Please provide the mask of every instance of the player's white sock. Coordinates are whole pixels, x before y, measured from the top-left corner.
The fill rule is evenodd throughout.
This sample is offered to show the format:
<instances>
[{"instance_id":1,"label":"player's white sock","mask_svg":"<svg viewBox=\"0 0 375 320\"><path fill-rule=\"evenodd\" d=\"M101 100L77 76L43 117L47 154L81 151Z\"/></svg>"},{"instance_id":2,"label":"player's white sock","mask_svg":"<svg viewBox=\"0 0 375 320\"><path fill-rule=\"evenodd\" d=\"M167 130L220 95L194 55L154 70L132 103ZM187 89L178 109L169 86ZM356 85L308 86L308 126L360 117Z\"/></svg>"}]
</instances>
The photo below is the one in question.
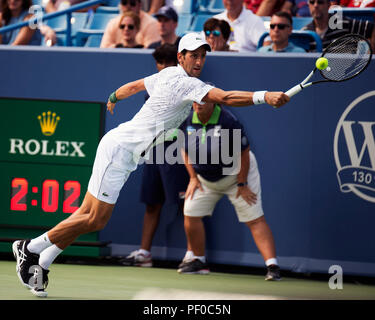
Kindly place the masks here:
<instances>
[{"instance_id":1,"label":"player's white sock","mask_svg":"<svg viewBox=\"0 0 375 320\"><path fill-rule=\"evenodd\" d=\"M145 256L149 256L151 254L150 251L144 249L140 249L137 251Z\"/></svg>"},{"instance_id":2,"label":"player's white sock","mask_svg":"<svg viewBox=\"0 0 375 320\"><path fill-rule=\"evenodd\" d=\"M265 262L265 263L267 267L271 265L278 265L277 259L275 258L270 258L269 260L268 258Z\"/></svg>"},{"instance_id":3,"label":"player's white sock","mask_svg":"<svg viewBox=\"0 0 375 320\"><path fill-rule=\"evenodd\" d=\"M189 261L193 260L194 256L194 255L193 251L189 250L187 251L186 252L186 253L183 259L183 260L188 261Z\"/></svg>"},{"instance_id":4,"label":"player's white sock","mask_svg":"<svg viewBox=\"0 0 375 320\"><path fill-rule=\"evenodd\" d=\"M194 256L194 259L199 259L202 263L206 263L206 257L204 256Z\"/></svg>"},{"instance_id":5,"label":"player's white sock","mask_svg":"<svg viewBox=\"0 0 375 320\"><path fill-rule=\"evenodd\" d=\"M63 250L62 250L55 245L52 245L41 252L39 260L39 265L44 269L48 270L49 266L52 264L55 259Z\"/></svg>"},{"instance_id":6,"label":"player's white sock","mask_svg":"<svg viewBox=\"0 0 375 320\"><path fill-rule=\"evenodd\" d=\"M31 240L27 247L28 250L33 253L39 254L44 250L49 247L53 245L49 239L47 232L36 238Z\"/></svg>"}]
</instances>

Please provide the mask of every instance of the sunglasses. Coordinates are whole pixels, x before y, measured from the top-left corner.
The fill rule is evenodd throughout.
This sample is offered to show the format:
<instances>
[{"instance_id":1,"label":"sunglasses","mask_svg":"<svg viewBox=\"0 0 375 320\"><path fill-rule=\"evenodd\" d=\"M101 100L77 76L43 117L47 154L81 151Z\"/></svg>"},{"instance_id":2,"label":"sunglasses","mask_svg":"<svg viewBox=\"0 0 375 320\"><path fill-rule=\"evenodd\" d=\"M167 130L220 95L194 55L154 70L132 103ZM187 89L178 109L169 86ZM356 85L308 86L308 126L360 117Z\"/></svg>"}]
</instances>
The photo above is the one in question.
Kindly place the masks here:
<instances>
[{"instance_id":1,"label":"sunglasses","mask_svg":"<svg viewBox=\"0 0 375 320\"><path fill-rule=\"evenodd\" d=\"M218 37L221 35L221 32L217 30L209 31L211 30L206 30L205 33L207 37L210 36L211 32L213 36Z\"/></svg>"},{"instance_id":2,"label":"sunglasses","mask_svg":"<svg viewBox=\"0 0 375 320\"><path fill-rule=\"evenodd\" d=\"M123 24L122 24L118 27L121 29L125 29L126 26L128 30L134 30L135 26L132 24L127 24L129 25Z\"/></svg>"},{"instance_id":3,"label":"sunglasses","mask_svg":"<svg viewBox=\"0 0 375 320\"><path fill-rule=\"evenodd\" d=\"M309 4L314 5L316 3L319 5L325 4L327 2L323 0L309 0Z\"/></svg>"},{"instance_id":4,"label":"sunglasses","mask_svg":"<svg viewBox=\"0 0 375 320\"><path fill-rule=\"evenodd\" d=\"M137 3L137 0L121 0L121 4L125 6L128 5L129 2L130 6L135 7Z\"/></svg>"},{"instance_id":5,"label":"sunglasses","mask_svg":"<svg viewBox=\"0 0 375 320\"><path fill-rule=\"evenodd\" d=\"M270 24L270 27L271 29L275 29L276 27L280 30L284 30L286 27L290 27L290 25L286 24Z\"/></svg>"}]
</instances>

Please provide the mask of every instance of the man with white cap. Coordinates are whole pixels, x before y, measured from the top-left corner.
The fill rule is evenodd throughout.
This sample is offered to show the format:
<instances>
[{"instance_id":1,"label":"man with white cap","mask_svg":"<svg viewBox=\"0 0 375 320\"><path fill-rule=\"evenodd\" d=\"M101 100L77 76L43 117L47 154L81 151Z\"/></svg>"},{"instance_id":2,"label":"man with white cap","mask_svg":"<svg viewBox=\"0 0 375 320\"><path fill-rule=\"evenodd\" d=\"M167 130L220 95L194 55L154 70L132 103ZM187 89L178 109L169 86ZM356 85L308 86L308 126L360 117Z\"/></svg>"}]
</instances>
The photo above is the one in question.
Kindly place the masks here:
<instances>
[{"instance_id":1,"label":"man with white cap","mask_svg":"<svg viewBox=\"0 0 375 320\"><path fill-rule=\"evenodd\" d=\"M136 169L140 158L147 156L152 146L164 141L165 133L170 130L176 128L187 118L194 102L201 104L208 102L218 103L230 106L242 106L265 103L275 107L280 107L289 101L289 97L282 92L271 92L225 91L205 83L198 79L205 63L206 52L212 50L200 34L192 33L184 36L179 43L177 58L180 65L166 68L159 72L145 78L130 82L122 86L110 95L107 105L107 110L112 114L117 101L127 98L141 91L146 90L150 97L135 116L130 121L123 123L106 133L99 144L87 192L81 206L69 217L44 234L31 240L20 240L13 243L13 251L17 261L17 272L21 283L36 295L44 297L48 294L45 290L48 283L48 268L55 258L79 236L86 233L103 229L109 220L121 189L132 171ZM29 271L35 268L37 276Z\"/></svg>"}]
</instances>

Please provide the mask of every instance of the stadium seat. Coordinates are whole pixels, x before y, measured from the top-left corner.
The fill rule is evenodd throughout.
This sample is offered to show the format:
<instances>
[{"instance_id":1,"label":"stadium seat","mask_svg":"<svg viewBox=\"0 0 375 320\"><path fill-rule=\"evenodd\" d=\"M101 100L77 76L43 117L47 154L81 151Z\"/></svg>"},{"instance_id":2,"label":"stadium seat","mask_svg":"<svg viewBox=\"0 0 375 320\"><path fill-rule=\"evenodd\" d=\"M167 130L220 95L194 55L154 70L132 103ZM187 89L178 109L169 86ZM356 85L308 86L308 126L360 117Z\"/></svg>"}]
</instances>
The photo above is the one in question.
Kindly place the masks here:
<instances>
[{"instance_id":1,"label":"stadium seat","mask_svg":"<svg viewBox=\"0 0 375 320\"><path fill-rule=\"evenodd\" d=\"M45 23L54 30L57 36L57 45L60 46L65 43L67 27L67 20L66 15L62 15L51 19L46 20ZM70 20L71 26L71 36L74 43L75 37L78 30L84 28L86 25L88 16L87 12L73 12Z\"/></svg>"},{"instance_id":2,"label":"stadium seat","mask_svg":"<svg viewBox=\"0 0 375 320\"><path fill-rule=\"evenodd\" d=\"M100 42L104 33L104 30L98 30L82 29L77 32L76 39L76 43L75 41L76 46L81 47L85 46L94 47L98 47L100 46ZM99 40L99 45L94 45L98 43ZM97 39L101 38L100 39L100 40Z\"/></svg>"},{"instance_id":3,"label":"stadium seat","mask_svg":"<svg viewBox=\"0 0 375 320\"><path fill-rule=\"evenodd\" d=\"M311 31L295 30L294 30L290 36L289 40L294 44L303 48L306 50L310 50L310 44L312 41L316 43L316 51L318 52L322 52L322 43L320 38L317 33ZM259 48L263 46L264 39L269 35L269 32L266 32L260 37L257 48Z\"/></svg>"},{"instance_id":4,"label":"stadium seat","mask_svg":"<svg viewBox=\"0 0 375 320\"><path fill-rule=\"evenodd\" d=\"M308 24L312 21L312 17L293 17L293 29L295 30L299 30L306 26Z\"/></svg>"},{"instance_id":5,"label":"stadium seat","mask_svg":"<svg viewBox=\"0 0 375 320\"><path fill-rule=\"evenodd\" d=\"M176 33L178 36L182 36L187 33L187 32L190 28L193 18L193 16L189 14L180 14L179 16L177 30L176 28Z\"/></svg>"},{"instance_id":6,"label":"stadium seat","mask_svg":"<svg viewBox=\"0 0 375 320\"><path fill-rule=\"evenodd\" d=\"M106 27L109 21L114 18L118 16L118 14L104 13L95 13L89 20L86 28L79 29L76 36L76 46L85 46L86 43L89 37L93 35L103 35ZM98 37L92 37L92 43L96 43Z\"/></svg>"},{"instance_id":7,"label":"stadium seat","mask_svg":"<svg viewBox=\"0 0 375 320\"><path fill-rule=\"evenodd\" d=\"M199 5L198 0L174 0L173 3L174 6L178 14L190 14L194 13L198 11Z\"/></svg>"},{"instance_id":8,"label":"stadium seat","mask_svg":"<svg viewBox=\"0 0 375 320\"><path fill-rule=\"evenodd\" d=\"M119 14L119 7L117 6L100 6L96 9L96 13L104 13Z\"/></svg>"},{"instance_id":9,"label":"stadium seat","mask_svg":"<svg viewBox=\"0 0 375 320\"><path fill-rule=\"evenodd\" d=\"M117 8L118 4L119 6L120 0L106 0L106 1L105 5L110 7L114 7L116 6Z\"/></svg>"},{"instance_id":10,"label":"stadium seat","mask_svg":"<svg viewBox=\"0 0 375 320\"><path fill-rule=\"evenodd\" d=\"M105 30L106 26L110 20L118 16L118 14L110 13L94 13L89 20L87 25L87 29L94 30Z\"/></svg>"},{"instance_id":11,"label":"stadium seat","mask_svg":"<svg viewBox=\"0 0 375 320\"><path fill-rule=\"evenodd\" d=\"M194 18L190 28L189 31L197 31L195 32L203 31L203 26L204 24L207 20L215 15L215 13L199 13L201 14L197 14Z\"/></svg>"},{"instance_id":12,"label":"stadium seat","mask_svg":"<svg viewBox=\"0 0 375 320\"><path fill-rule=\"evenodd\" d=\"M223 0L210 0L208 3L207 7L206 7L208 12L217 14L222 12L226 9L225 8L223 4Z\"/></svg>"},{"instance_id":13,"label":"stadium seat","mask_svg":"<svg viewBox=\"0 0 375 320\"><path fill-rule=\"evenodd\" d=\"M334 14L340 11L343 13L343 16L348 18L362 20L368 20L374 22L375 20L375 8L348 8L350 7L343 8L339 7L341 8L338 10L334 8L330 9L329 12L330 14Z\"/></svg>"},{"instance_id":14,"label":"stadium seat","mask_svg":"<svg viewBox=\"0 0 375 320\"><path fill-rule=\"evenodd\" d=\"M95 47L99 48L102 38L103 35L101 34L94 34L96 35L91 35L88 37L86 42L84 46L87 47Z\"/></svg>"}]
</instances>

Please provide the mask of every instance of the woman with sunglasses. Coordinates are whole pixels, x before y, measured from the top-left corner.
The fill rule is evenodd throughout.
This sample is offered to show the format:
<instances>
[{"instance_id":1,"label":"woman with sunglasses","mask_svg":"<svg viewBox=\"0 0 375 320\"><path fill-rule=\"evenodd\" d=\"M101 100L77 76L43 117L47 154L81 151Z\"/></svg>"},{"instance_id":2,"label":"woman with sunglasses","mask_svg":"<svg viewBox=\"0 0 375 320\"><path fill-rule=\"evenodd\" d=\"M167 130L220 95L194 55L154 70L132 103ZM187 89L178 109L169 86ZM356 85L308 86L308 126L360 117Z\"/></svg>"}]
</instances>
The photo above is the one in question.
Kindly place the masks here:
<instances>
[{"instance_id":1,"label":"woman with sunglasses","mask_svg":"<svg viewBox=\"0 0 375 320\"><path fill-rule=\"evenodd\" d=\"M137 43L136 38L136 36L139 30L140 26L140 20L138 15L131 11L126 11L122 16L121 21L120 19L119 29L121 29L122 35L122 42L117 44L115 48L143 48L143 45Z\"/></svg>"},{"instance_id":2,"label":"woman with sunglasses","mask_svg":"<svg viewBox=\"0 0 375 320\"><path fill-rule=\"evenodd\" d=\"M122 30L118 27L122 18L122 13L129 11L131 11L138 15L140 19L140 24L139 31L137 34L136 39L138 43L143 45L146 49L151 43L161 40L158 29L158 23L156 19L142 10L142 4L141 0L121 0L119 4L120 11L120 15L114 18L109 21L104 32L100 46L102 48L112 48L122 41Z\"/></svg>"},{"instance_id":3,"label":"woman with sunglasses","mask_svg":"<svg viewBox=\"0 0 375 320\"><path fill-rule=\"evenodd\" d=\"M207 41L211 47L212 51L231 51L227 42L229 38L231 32L229 24L223 20L219 20L215 18L210 18L205 22L204 26L204 30L205 36Z\"/></svg>"}]
</instances>

